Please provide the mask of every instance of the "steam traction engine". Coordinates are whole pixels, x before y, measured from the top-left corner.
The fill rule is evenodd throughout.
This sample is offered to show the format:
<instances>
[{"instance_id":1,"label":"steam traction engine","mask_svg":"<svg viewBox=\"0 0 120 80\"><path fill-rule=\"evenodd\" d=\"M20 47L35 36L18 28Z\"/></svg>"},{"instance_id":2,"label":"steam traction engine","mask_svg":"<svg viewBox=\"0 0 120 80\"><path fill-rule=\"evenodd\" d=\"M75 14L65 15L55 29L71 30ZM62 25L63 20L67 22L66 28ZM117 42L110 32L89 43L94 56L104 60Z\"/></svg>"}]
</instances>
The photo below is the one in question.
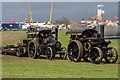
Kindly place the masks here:
<instances>
[{"instance_id":1,"label":"steam traction engine","mask_svg":"<svg viewBox=\"0 0 120 80\"><path fill-rule=\"evenodd\" d=\"M28 54L30 58L37 58L41 55L46 55L46 58L51 60L52 59L54 58L56 54L59 54L61 59L66 59L67 55L66 52L66 48L65 47L61 47L61 44L58 40L58 28L56 27L55 31L49 30L43 30L36 32L32 33L31 31L26 33L28 34L28 38L35 38L31 40L30 40L28 44ZM55 37L53 36L55 33Z\"/></svg>"},{"instance_id":2,"label":"steam traction engine","mask_svg":"<svg viewBox=\"0 0 120 80\"><path fill-rule=\"evenodd\" d=\"M71 35L69 44L68 45L68 59L71 61L77 62L81 60L83 57L84 61L91 61L93 63L98 64L102 61L103 57L107 63L115 63L117 61L118 57L117 51L116 49L112 47L108 47L108 46L111 42L112 41L108 41L104 40L104 28L99 29L101 30L103 34L101 34L97 31L92 29L80 30L70 31L66 32L66 35Z\"/></svg>"}]
</instances>

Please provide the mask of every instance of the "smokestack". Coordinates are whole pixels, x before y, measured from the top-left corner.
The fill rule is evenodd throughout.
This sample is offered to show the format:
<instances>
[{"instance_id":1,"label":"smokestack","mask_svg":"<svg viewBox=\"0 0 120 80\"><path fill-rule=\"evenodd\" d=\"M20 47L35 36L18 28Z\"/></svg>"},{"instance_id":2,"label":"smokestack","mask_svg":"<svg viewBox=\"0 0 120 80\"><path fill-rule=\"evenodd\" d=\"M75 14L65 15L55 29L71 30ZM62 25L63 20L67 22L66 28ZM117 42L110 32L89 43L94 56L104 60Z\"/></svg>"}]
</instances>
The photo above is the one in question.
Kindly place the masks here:
<instances>
[{"instance_id":1,"label":"smokestack","mask_svg":"<svg viewBox=\"0 0 120 80\"><path fill-rule=\"evenodd\" d=\"M100 31L102 39L104 39L104 25L101 25L100 27Z\"/></svg>"},{"instance_id":2,"label":"smokestack","mask_svg":"<svg viewBox=\"0 0 120 80\"><path fill-rule=\"evenodd\" d=\"M55 28L55 40L58 40L58 26L59 28L58 24Z\"/></svg>"},{"instance_id":3,"label":"smokestack","mask_svg":"<svg viewBox=\"0 0 120 80\"><path fill-rule=\"evenodd\" d=\"M101 35L101 38L104 39L104 26L105 26L104 22L103 22L99 23L99 25L100 28L99 29L101 30L99 31Z\"/></svg>"}]
</instances>

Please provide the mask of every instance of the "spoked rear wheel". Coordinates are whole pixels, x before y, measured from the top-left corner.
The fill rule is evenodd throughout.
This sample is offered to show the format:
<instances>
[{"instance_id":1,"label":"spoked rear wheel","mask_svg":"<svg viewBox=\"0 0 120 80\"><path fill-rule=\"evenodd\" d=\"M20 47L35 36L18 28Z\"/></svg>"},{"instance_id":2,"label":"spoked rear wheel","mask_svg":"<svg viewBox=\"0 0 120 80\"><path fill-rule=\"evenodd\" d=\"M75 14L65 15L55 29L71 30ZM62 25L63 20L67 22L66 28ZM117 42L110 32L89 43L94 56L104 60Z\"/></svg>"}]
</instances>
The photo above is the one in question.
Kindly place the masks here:
<instances>
[{"instance_id":1,"label":"spoked rear wheel","mask_svg":"<svg viewBox=\"0 0 120 80\"><path fill-rule=\"evenodd\" d=\"M83 47L81 42L76 40L71 41L68 45L68 50L67 55L68 53L68 59L71 61L77 62L80 61L83 56Z\"/></svg>"},{"instance_id":2,"label":"spoked rear wheel","mask_svg":"<svg viewBox=\"0 0 120 80\"><path fill-rule=\"evenodd\" d=\"M117 50L115 48L111 47L109 48L108 49L106 55L107 53L107 57L105 57L106 62L109 63L115 63L117 61L118 57Z\"/></svg>"},{"instance_id":3,"label":"spoked rear wheel","mask_svg":"<svg viewBox=\"0 0 120 80\"><path fill-rule=\"evenodd\" d=\"M66 51L67 53L67 51L65 47L62 47L61 50L62 53L60 53L60 58L65 60L67 57Z\"/></svg>"},{"instance_id":4,"label":"spoked rear wheel","mask_svg":"<svg viewBox=\"0 0 120 80\"><path fill-rule=\"evenodd\" d=\"M47 59L52 60L54 58L53 51L51 47L47 47L46 56Z\"/></svg>"},{"instance_id":5,"label":"spoked rear wheel","mask_svg":"<svg viewBox=\"0 0 120 80\"><path fill-rule=\"evenodd\" d=\"M91 62L95 64L99 64L102 60L103 56L103 54L102 50L98 47L93 47L91 50L89 57Z\"/></svg>"},{"instance_id":6,"label":"spoked rear wheel","mask_svg":"<svg viewBox=\"0 0 120 80\"><path fill-rule=\"evenodd\" d=\"M29 42L28 45L28 56L33 59L38 58L39 57L38 53L39 43L37 41L33 40Z\"/></svg>"}]
</instances>

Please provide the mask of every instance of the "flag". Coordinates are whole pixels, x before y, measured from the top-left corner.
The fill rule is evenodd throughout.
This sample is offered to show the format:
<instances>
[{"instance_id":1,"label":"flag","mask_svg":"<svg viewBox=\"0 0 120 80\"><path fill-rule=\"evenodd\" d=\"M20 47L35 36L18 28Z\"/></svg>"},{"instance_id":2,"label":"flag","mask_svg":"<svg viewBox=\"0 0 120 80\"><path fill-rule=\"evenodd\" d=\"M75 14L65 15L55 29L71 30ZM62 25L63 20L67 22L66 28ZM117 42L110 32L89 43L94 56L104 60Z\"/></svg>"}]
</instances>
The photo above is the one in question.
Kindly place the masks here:
<instances>
[{"instance_id":1,"label":"flag","mask_svg":"<svg viewBox=\"0 0 120 80\"><path fill-rule=\"evenodd\" d=\"M11 18L11 22L9 23L13 23L13 18Z\"/></svg>"}]
</instances>

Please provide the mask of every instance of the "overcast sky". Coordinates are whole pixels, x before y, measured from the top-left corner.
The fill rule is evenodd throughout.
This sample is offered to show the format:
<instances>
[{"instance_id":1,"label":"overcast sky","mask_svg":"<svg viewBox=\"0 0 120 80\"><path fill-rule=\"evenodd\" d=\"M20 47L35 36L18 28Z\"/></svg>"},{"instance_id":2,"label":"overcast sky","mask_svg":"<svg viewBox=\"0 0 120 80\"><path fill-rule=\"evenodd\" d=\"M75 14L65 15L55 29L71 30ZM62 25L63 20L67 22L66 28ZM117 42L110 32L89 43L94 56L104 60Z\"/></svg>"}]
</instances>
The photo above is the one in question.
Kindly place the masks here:
<instances>
[{"instance_id":1,"label":"overcast sky","mask_svg":"<svg viewBox=\"0 0 120 80\"><path fill-rule=\"evenodd\" d=\"M54 2L116 2L120 1L120 0L54 0ZM0 1L5 2L28 2L28 0L1 0ZM51 2L53 0L29 0L31 2Z\"/></svg>"},{"instance_id":2,"label":"overcast sky","mask_svg":"<svg viewBox=\"0 0 120 80\"><path fill-rule=\"evenodd\" d=\"M60 16L65 16L72 21L74 21L81 18L87 18L95 15L96 13L98 3L99 4L100 4L104 5L105 15L104 14L105 19L113 19L115 15L116 17L118 14L118 0L109 0L110 1L112 2L90 2L91 1L96 1L94 0L90 0L89 2L71 2L72 3L65 1L67 2L56 2L61 0L55 0L54 3L53 10L53 14L52 21L56 21L54 20L59 19L62 17ZM26 0L26 2L20 2L20 1L24 1L22 0L2 0L2 21L4 22L8 22L12 17L14 20L15 21L23 21L25 17L26 19L27 17L27 21L29 21L30 17L28 4ZM31 0L28 1L30 1L30 5L33 17L34 22L35 21L42 22L47 21L49 20L49 16L50 12L51 2L37 2L38 0L34 0L34 2L31 2ZM68 1L72 1L74 0L70 0ZM80 0L78 1L82 1L84 0ZM102 1L102 0L98 0L98 1ZM43 0L39 0L41 1L43 1ZM44 0L46 1L47 1L49 0ZM106 0L104 0L104 1L108 1ZM18 2L17 2L15 1L19 1ZM77 1L79 0L75 0ZM113 2L111 1L115 1Z\"/></svg>"}]
</instances>

